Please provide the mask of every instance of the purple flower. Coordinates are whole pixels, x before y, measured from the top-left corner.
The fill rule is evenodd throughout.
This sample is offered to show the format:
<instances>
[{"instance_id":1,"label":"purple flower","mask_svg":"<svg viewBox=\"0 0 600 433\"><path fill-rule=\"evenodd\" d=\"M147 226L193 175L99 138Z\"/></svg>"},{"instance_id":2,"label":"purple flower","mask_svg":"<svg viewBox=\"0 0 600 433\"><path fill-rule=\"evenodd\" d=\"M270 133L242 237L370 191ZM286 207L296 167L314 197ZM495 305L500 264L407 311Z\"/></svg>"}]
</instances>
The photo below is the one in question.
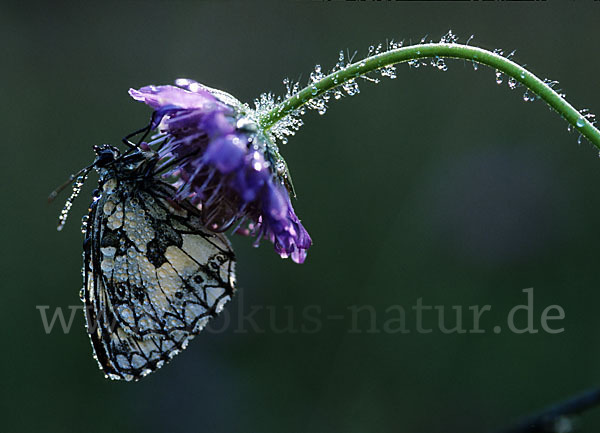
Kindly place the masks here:
<instances>
[{"instance_id":1,"label":"purple flower","mask_svg":"<svg viewBox=\"0 0 600 433\"><path fill-rule=\"evenodd\" d=\"M274 167L285 167L285 163L279 155L274 146L245 112L250 110L229 94L206 87L192 80L182 79L176 81L177 86L146 86L138 90L130 89L129 93L134 99L144 102L154 109L152 128L158 129L159 135L150 145L158 144L164 177L174 179L177 192L175 200L188 200L200 209L207 228L214 231L225 231L235 226L234 232L256 237L256 247L261 238L267 238L272 242L277 253L284 258L291 257L294 262L303 263L312 241L308 233L300 222L292 207L285 177Z\"/></svg>"}]
</instances>

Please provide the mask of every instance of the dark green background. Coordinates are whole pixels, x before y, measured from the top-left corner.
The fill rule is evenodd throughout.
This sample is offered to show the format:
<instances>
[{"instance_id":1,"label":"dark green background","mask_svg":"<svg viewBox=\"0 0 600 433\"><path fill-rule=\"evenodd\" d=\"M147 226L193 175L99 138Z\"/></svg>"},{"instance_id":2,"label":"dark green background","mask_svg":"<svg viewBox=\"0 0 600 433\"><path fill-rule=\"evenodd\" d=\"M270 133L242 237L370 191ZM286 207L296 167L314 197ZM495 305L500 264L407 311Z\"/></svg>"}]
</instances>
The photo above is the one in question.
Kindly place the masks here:
<instances>
[{"instance_id":1,"label":"dark green background","mask_svg":"<svg viewBox=\"0 0 600 433\"><path fill-rule=\"evenodd\" d=\"M298 196L294 206L315 241L304 266L279 259L267 243L254 250L248 238L233 238L239 262L238 281L242 294L227 307L231 325L223 333L203 333L167 367L136 384L105 381L93 360L81 313L77 314L71 332L45 335L36 305L62 306L79 305L81 242L78 219L86 211L94 180L85 189L63 234L54 230L63 199L48 207L46 194L75 170L93 161L93 144L113 143L146 122L151 111L127 97L127 88L168 83L183 75L251 101L263 91L283 92L282 79L287 76L305 81L316 62L330 69L342 48L364 54L369 44L391 38L418 41L426 34L436 40L450 28L465 40L474 33L473 45L517 51L515 59L542 77L558 80L573 105L599 112L598 2L500 3L305 2L275 3L139 1L71 7L57 4L0 7L2 126L2 323L1 407L3 431L294 432L486 432L505 425L516 418L600 382L600 276L599 267L600 163L597 150L568 132L566 123L541 103L523 103L523 91L495 85L493 71L452 60L448 72L399 66L398 79L378 85L362 84L360 95L334 103L324 118L309 112L305 127L281 149L293 173ZM409 309L420 296L428 305L492 305L492 312L481 320L486 334L350 333L349 305L373 305L380 330L388 307L397 304ZM526 301L522 289L534 287L536 325L545 306L558 303L567 312L561 335L492 333L493 325L505 325L507 310ZM319 333L275 333L269 324L269 311L275 311L277 324L283 325L288 305L300 322L303 307L318 306L324 315L345 315L342 320L323 320ZM236 315L261 305L256 321L266 332L236 333ZM600 413L592 411L585 418L585 432L600 429ZM409 313L409 327L414 331L414 313Z\"/></svg>"}]
</instances>

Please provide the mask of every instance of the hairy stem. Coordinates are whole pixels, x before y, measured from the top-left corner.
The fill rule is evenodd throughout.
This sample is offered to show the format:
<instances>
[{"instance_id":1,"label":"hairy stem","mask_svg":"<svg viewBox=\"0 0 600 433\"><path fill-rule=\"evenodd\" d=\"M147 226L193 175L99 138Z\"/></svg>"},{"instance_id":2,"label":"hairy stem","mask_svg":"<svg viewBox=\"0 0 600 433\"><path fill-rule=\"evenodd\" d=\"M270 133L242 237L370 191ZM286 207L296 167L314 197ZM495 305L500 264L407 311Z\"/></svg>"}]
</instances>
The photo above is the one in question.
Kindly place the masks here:
<instances>
[{"instance_id":1,"label":"hairy stem","mask_svg":"<svg viewBox=\"0 0 600 433\"><path fill-rule=\"evenodd\" d=\"M523 67L507 58L484 49L455 43L427 43L397 48L365 59L351 64L340 70L332 73L320 80L306 87L282 102L276 107L261 117L258 121L264 130L268 130L280 120L312 99L353 79L386 66L423 58L445 58L464 59L491 67L514 79L522 84L553 108L581 134L600 149L600 131L593 126L585 117L547 84Z\"/></svg>"}]
</instances>

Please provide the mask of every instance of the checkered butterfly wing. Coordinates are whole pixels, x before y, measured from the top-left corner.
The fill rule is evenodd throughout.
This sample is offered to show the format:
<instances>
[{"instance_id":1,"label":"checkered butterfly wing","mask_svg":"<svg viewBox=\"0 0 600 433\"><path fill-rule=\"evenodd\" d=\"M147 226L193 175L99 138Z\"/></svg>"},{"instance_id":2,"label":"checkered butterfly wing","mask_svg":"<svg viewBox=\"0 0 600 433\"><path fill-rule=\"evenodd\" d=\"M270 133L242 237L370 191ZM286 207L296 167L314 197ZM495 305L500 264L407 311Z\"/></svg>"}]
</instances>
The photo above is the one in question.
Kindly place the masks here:
<instances>
[{"instance_id":1,"label":"checkered butterfly wing","mask_svg":"<svg viewBox=\"0 0 600 433\"><path fill-rule=\"evenodd\" d=\"M210 318L216 316L234 293L234 254L228 241L222 234L209 232L204 229L199 211L189 204L176 204L170 199L174 194L172 187L160 181L154 181L146 188L130 180L112 176L101 181L101 195L91 204L84 248L84 286L82 296L85 306L87 326L96 359L107 376L113 379L136 380L159 368L186 347L190 339L202 330Z\"/></svg>"}]
</instances>

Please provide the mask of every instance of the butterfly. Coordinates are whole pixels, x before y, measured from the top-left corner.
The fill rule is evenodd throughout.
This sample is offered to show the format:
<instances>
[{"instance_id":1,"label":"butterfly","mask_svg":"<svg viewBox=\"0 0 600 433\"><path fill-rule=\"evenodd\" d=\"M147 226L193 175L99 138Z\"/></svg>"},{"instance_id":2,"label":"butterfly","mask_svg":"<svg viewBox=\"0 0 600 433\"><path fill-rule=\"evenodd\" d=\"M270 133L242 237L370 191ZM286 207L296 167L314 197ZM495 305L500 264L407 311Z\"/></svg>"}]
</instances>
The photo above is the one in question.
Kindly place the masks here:
<instances>
[{"instance_id":1,"label":"butterfly","mask_svg":"<svg viewBox=\"0 0 600 433\"><path fill-rule=\"evenodd\" d=\"M60 216L58 230L63 228L69 210L89 172L94 169L99 173L99 182L82 229L84 233L83 273L84 285L80 293L84 306L87 329L98 365L108 378L119 380L137 380L158 369L187 347L189 341L204 328L209 320L220 312L235 292L235 257L230 243L223 234L211 232L205 228L201 211L186 201L174 201L175 188L159 177L159 154L148 147L127 142L131 148L123 153L111 145L94 146L96 157L94 163L72 176L69 181L51 194L50 199L71 182L75 181L73 191Z\"/></svg>"}]
</instances>

